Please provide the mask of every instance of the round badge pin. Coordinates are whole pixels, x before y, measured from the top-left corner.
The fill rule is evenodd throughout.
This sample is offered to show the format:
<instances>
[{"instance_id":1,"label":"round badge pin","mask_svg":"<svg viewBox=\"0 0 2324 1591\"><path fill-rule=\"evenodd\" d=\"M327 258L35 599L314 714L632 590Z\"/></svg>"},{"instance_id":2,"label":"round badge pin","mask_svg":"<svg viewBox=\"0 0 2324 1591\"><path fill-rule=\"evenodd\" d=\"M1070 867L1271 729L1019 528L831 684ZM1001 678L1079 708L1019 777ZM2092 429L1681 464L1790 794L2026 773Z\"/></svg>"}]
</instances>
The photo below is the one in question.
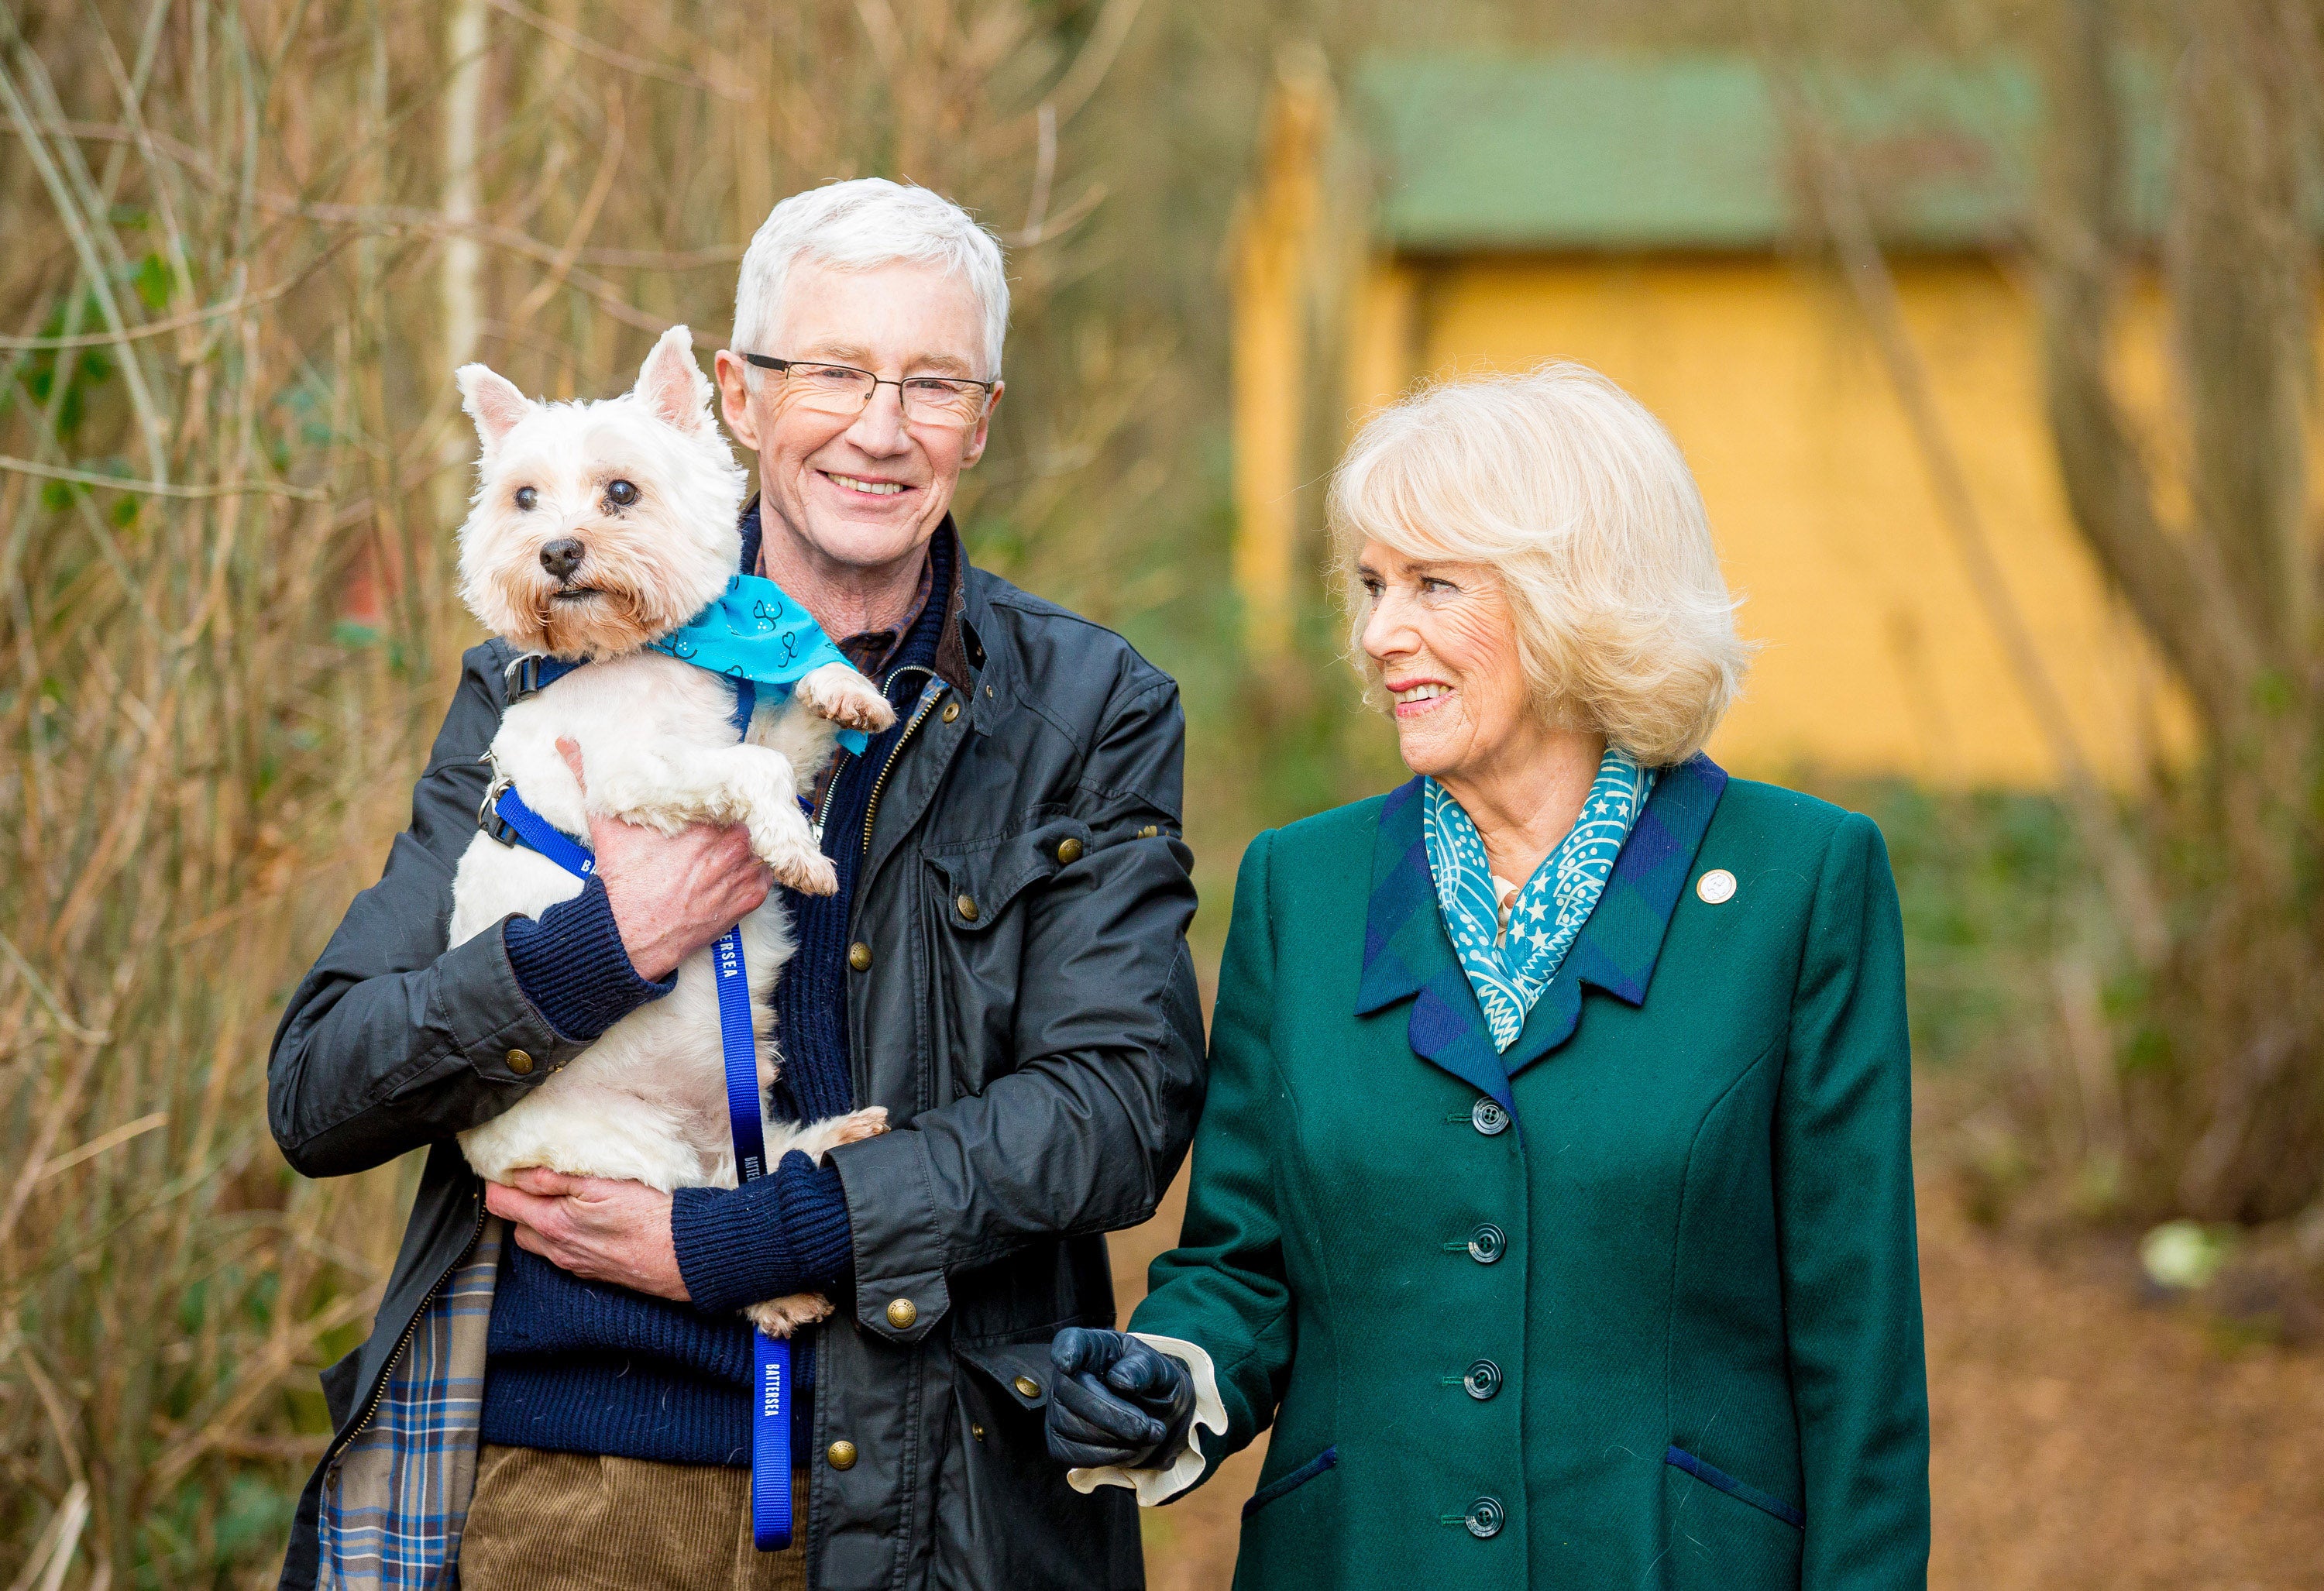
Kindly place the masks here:
<instances>
[{"instance_id":1,"label":"round badge pin","mask_svg":"<svg viewBox=\"0 0 2324 1591\"><path fill-rule=\"evenodd\" d=\"M1703 873L1697 881L1696 893L1704 903L1714 906L1723 904L1732 898L1737 892L1738 885L1735 876L1726 869L1713 869Z\"/></svg>"}]
</instances>

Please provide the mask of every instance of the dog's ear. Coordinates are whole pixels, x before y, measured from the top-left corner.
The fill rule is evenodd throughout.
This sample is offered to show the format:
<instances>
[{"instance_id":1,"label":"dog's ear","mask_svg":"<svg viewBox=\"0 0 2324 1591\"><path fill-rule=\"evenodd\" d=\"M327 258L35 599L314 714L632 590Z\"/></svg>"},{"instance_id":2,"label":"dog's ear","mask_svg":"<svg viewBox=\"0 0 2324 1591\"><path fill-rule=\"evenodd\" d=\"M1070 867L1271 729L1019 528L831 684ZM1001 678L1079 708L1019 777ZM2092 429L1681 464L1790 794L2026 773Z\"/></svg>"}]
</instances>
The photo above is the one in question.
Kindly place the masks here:
<instances>
[{"instance_id":1,"label":"dog's ear","mask_svg":"<svg viewBox=\"0 0 2324 1591\"><path fill-rule=\"evenodd\" d=\"M481 363L472 363L459 368L456 379L463 398L463 407L475 423L485 456L489 457L509 433L536 407L514 384Z\"/></svg>"},{"instance_id":2,"label":"dog's ear","mask_svg":"<svg viewBox=\"0 0 2324 1591\"><path fill-rule=\"evenodd\" d=\"M682 432L693 433L709 428L712 386L695 358L689 328L675 325L661 336L643 363L634 392L655 417Z\"/></svg>"}]
</instances>

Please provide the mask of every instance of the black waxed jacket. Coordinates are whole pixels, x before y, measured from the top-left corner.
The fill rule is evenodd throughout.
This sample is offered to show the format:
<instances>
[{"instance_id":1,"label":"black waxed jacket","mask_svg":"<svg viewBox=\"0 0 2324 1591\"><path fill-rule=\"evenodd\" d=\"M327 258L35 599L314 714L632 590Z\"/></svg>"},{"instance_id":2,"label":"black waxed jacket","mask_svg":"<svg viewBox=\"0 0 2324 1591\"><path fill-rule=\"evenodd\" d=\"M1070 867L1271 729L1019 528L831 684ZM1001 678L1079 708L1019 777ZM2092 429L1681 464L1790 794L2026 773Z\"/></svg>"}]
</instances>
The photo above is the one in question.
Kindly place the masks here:
<instances>
[{"instance_id":1,"label":"black waxed jacket","mask_svg":"<svg viewBox=\"0 0 2324 1591\"><path fill-rule=\"evenodd\" d=\"M1185 933L1195 905L1180 823L1184 725L1174 683L1111 634L962 561L936 672L919 693L874 799L848 933L871 963L850 976L848 1016L856 1102L887 1106L895 1131L835 1151L853 1231L853 1283L818 1337L806 1536L811 1584L823 1587L1130 1587L1143 1585L1136 1509L1127 1491L1072 1492L1043 1447L1048 1339L1061 1325L1115 1322L1104 1233L1146 1220L1181 1163L1200 1107L1204 1076L1201 1013ZM270 1124L289 1163L310 1177L354 1173L425 1145L431 1153L372 1338L324 1376L340 1450L367 1419L415 1320L484 1230L481 1188L451 1139L519 1099L576 1053L523 997L496 932L447 949L452 878L487 783L482 754L506 705L505 645L475 648L381 881L359 896L285 1012L270 1063ZM328 1455L302 1497L281 1584L318 1583L317 1517ZM859 1457L843 1470L824 1457L844 1439Z\"/></svg>"}]
</instances>

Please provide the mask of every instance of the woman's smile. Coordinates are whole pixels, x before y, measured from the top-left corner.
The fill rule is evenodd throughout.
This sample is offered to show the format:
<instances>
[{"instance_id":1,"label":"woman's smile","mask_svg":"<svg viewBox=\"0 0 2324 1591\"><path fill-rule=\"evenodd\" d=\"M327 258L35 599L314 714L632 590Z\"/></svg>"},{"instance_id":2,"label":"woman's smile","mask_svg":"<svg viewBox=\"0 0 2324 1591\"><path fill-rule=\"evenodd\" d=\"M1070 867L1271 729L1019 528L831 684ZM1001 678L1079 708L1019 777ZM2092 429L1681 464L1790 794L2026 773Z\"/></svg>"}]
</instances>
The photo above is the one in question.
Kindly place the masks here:
<instances>
[{"instance_id":1,"label":"woman's smile","mask_svg":"<svg viewBox=\"0 0 2324 1591\"><path fill-rule=\"evenodd\" d=\"M1457 689L1454 685L1437 680L1417 680L1407 682L1384 682L1395 703L1394 714L1401 722L1409 722L1438 710L1451 702Z\"/></svg>"}]
</instances>

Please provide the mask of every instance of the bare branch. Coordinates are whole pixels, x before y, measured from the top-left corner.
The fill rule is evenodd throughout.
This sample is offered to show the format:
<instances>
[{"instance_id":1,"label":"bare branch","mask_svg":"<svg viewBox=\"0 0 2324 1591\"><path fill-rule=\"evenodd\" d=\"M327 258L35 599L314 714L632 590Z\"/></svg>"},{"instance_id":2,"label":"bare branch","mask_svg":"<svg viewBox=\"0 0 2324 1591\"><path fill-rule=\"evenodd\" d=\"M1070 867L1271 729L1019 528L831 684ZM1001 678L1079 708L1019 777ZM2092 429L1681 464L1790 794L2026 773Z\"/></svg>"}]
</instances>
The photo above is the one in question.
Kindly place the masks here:
<instances>
[{"instance_id":1,"label":"bare branch","mask_svg":"<svg viewBox=\"0 0 2324 1591\"><path fill-rule=\"evenodd\" d=\"M245 481L205 484L183 484L143 480L41 464L35 461L0 455L0 472L9 472L94 487L178 500L202 501L248 495L272 495L315 502L330 501L330 494L323 490L272 482Z\"/></svg>"},{"instance_id":2,"label":"bare branch","mask_svg":"<svg viewBox=\"0 0 2324 1591\"><path fill-rule=\"evenodd\" d=\"M2090 847L2138 961L2148 969L2159 965L2169 949L2168 927L2153 878L2121 831L2077 733L2063 697L2003 575L1958 450L1946 426L1858 189L1823 124L1809 108L1790 73L1778 69L1774 76L1807 159L1824 223L1839 250L1842 269L1870 327L1927 469L1941 514L1975 594L2060 771L2085 841Z\"/></svg>"},{"instance_id":3,"label":"bare branch","mask_svg":"<svg viewBox=\"0 0 2324 1591\"><path fill-rule=\"evenodd\" d=\"M747 87L665 65L601 44L579 31L512 0L487 0L494 8L555 40L587 58L630 73L712 94L734 102L747 102L751 97Z\"/></svg>"},{"instance_id":4,"label":"bare branch","mask_svg":"<svg viewBox=\"0 0 2324 1591\"><path fill-rule=\"evenodd\" d=\"M2054 34L2047 77L2052 130L2037 233L2043 264L2041 332L2048 411L2070 510L2100 566L2190 689L2207 722L2219 727L2237 722L2249 708L2251 687L2263 666L2252 632L2215 560L2200 546L2170 533L2160 518L2147 471L2111 384L2108 364L2121 265L2123 135L2110 74L2112 22L2105 0L2068 0Z\"/></svg>"}]
</instances>

